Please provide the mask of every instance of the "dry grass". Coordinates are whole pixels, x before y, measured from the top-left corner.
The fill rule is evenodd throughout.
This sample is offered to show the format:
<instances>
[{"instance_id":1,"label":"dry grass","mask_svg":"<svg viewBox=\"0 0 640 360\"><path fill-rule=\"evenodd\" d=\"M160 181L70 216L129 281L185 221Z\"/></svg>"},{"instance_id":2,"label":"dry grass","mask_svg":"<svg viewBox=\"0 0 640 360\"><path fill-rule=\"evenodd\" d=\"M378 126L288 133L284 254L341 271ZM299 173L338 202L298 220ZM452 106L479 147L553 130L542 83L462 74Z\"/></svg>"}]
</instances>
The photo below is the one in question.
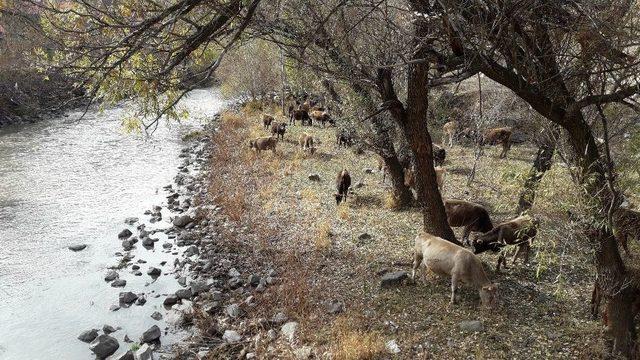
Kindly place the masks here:
<instances>
[{"instance_id":1,"label":"dry grass","mask_svg":"<svg viewBox=\"0 0 640 360\"><path fill-rule=\"evenodd\" d=\"M600 349L600 324L590 319L587 306L593 277L591 258L586 242L566 219L566 209L581 210L579 191L573 186L565 169L557 164L544 178L532 213L542 221L529 266L518 264L500 275L493 272L498 255L485 254L481 256L492 279L498 283L501 306L494 314L478 310L478 294L470 289L462 289L460 305L448 307L449 281L431 277L418 280L418 285L386 290L379 289L379 273L390 270L410 270L412 241L421 225L422 217L418 210L395 211L395 202L387 186L380 183L381 173L366 174L362 168L376 168L376 157L367 153L358 155L349 149L337 149L334 144L334 130L296 126L288 129L275 157L270 153L257 157L244 145L249 138L266 134L259 119L262 111L253 106L248 117L233 115L223 123L214 143L212 190L230 218L248 225L256 235L255 245L282 274L282 283L268 289L258 313L265 317L281 310L300 323L305 343L314 346L317 353L329 352L336 358L352 359L382 357L385 342L394 338L402 350L400 357L453 358L581 358L598 356ZM514 216L518 194L536 150L526 146L514 146L507 159L498 159L499 148L489 148L479 164L475 182L467 188L466 179L473 157L472 149L457 145L448 150L445 197L467 199L487 205L496 223ZM350 170L354 184L360 180L365 186L356 190L346 203L336 208L333 179L342 168ZM293 141L303 130L318 139L318 151L313 155L303 155ZM484 322L485 332L465 334L459 330L459 321L474 319ZM326 313L326 304L331 301L344 302L347 311L339 318ZM265 224L277 224L267 236L261 233ZM357 236L364 232L372 235L372 240L360 241ZM367 327L344 325L356 318ZM319 173L321 182L308 180L309 173ZM232 178L236 189L227 186Z\"/></svg>"}]
</instances>

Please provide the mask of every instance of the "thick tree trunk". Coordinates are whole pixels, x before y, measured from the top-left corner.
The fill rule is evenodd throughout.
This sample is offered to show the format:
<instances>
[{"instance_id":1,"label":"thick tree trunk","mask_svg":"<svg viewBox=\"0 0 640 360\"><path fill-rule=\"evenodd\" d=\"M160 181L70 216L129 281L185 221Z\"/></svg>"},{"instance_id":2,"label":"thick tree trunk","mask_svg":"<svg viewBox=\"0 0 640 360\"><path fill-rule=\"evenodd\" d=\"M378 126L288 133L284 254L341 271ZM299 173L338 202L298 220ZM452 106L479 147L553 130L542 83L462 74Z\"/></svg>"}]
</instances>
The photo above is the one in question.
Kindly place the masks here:
<instances>
[{"instance_id":1,"label":"thick tree trunk","mask_svg":"<svg viewBox=\"0 0 640 360\"><path fill-rule=\"evenodd\" d=\"M394 197L396 201L397 208L401 209L410 207L413 200L413 195L409 187L406 186L404 180L404 171L396 155L389 155L387 151L381 151L379 154L384 161L387 168L387 174L391 180L392 184Z\"/></svg>"},{"instance_id":2,"label":"thick tree trunk","mask_svg":"<svg viewBox=\"0 0 640 360\"><path fill-rule=\"evenodd\" d=\"M520 214L526 212L533 206L538 186L544 175L552 166L552 159L555 152L557 139L558 139L560 130L558 126L552 126L552 128L544 131L541 135L542 140L532 167L530 170L522 190L520 194L516 213Z\"/></svg>"}]
</instances>

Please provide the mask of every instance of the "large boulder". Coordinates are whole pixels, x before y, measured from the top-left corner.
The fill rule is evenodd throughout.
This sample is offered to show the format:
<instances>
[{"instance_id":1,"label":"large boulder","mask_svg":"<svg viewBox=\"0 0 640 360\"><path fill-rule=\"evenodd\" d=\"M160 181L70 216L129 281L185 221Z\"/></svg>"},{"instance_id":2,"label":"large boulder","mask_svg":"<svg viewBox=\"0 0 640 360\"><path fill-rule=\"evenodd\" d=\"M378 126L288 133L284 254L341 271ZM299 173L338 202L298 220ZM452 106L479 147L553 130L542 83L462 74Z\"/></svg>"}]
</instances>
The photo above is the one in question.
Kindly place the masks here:
<instances>
[{"instance_id":1,"label":"large boulder","mask_svg":"<svg viewBox=\"0 0 640 360\"><path fill-rule=\"evenodd\" d=\"M109 270L105 276L104 279L105 281L109 282L119 278L119 273L114 270Z\"/></svg>"},{"instance_id":2,"label":"large boulder","mask_svg":"<svg viewBox=\"0 0 640 360\"><path fill-rule=\"evenodd\" d=\"M105 334L98 336L90 345L90 350L95 354L98 359L105 359L111 355L115 353L119 346L117 339Z\"/></svg>"},{"instance_id":3,"label":"large boulder","mask_svg":"<svg viewBox=\"0 0 640 360\"><path fill-rule=\"evenodd\" d=\"M124 229L118 234L118 238L121 239L126 239L132 236L133 235L131 231L128 229Z\"/></svg>"},{"instance_id":4,"label":"large boulder","mask_svg":"<svg viewBox=\"0 0 640 360\"><path fill-rule=\"evenodd\" d=\"M87 343L91 343L94 339L95 340L98 335L98 330L96 329L92 329L82 332L78 337L78 339L82 341Z\"/></svg>"},{"instance_id":5,"label":"large boulder","mask_svg":"<svg viewBox=\"0 0 640 360\"><path fill-rule=\"evenodd\" d=\"M135 293L131 292L121 292L119 295L119 303L122 304L131 304L136 301L138 297Z\"/></svg>"},{"instance_id":6,"label":"large boulder","mask_svg":"<svg viewBox=\"0 0 640 360\"><path fill-rule=\"evenodd\" d=\"M184 227L190 223L194 221L193 220L189 215L183 215L176 217L173 221L173 225L177 227Z\"/></svg>"},{"instance_id":7,"label":"large boulder","mask_svg":"<svg viewBox=\"0 0 640 360\"><path fill-rule=\"evenodd\" d=\"M148 275L155 277L160 276L162 272L161 269L153 267L150 267L147 272Z\"/></svg>"},{"instance_id":8,"label":"large boulder","mask_svg":"<svg viewBox=\"0 0 640 360\"><path fill-rule=\"evenodd\" d=\"M159 327L157 325L153 325L152 327L145 331L141 337L140 342L143 343L150 343L155 341L159 339L161 335L161 331Z\"/></svg>"}]
</instances>

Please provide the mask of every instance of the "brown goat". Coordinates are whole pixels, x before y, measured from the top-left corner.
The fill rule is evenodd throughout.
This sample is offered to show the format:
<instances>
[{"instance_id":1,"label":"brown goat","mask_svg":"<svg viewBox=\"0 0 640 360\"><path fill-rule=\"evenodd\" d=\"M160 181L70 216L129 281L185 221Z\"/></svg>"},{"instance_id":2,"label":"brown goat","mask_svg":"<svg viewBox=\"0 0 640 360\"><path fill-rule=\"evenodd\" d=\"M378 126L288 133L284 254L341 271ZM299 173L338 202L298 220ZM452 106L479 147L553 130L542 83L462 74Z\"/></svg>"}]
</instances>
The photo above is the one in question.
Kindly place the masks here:
<instances>
[{"instance_id":1,"label":"brown goat","mask_svg":"<svg viewBox=\"0 0 640 360\"><path fill-rule=\"evenodd\" d=\"M481 140L481 145L494 145L501 144L503 149L500 155L500 159L506 157L507 153L511 147L512 128L508 127L503 127L501 128L496 128L485 131Z\"/></svg>"},{"instance_id":2,"label":"brown goat","mask_svg":"<svg viewBox=\"0 0 640 360\"><path fill-rule=\"evenodd\" d=\"M263 125L265 129L268 129L271 125L273 121L275 121L274 117L272 115L264 114L263 113L262 119Z\"/></svg>"},{"instance_id":3,"label":"brown goat","mask_svg":"<svg viewBox=\"0 0 640 360\"><path fill-rule=\"evenodd\" d=\"M460 227L464 226L463 234L462 238L463 244L467 244L469 236L471 232L489 232L493 227L491 219L487 210L481 205L467 201L454 199L447 199L444 203L448 224L452 227Z\"/></svg>"},{"instance_id":4,"label":"brown goat","mask_svg":"<svg viewBox=\"0 0 640 360\"><path fill-rule=\"evenodd\" d=\"M336 180L336 185L337 193L335 194L336 202L338 205L342 202L347 200L348 192L351 185L351 178L349 172L345 169L338 173Z\"/></svg>"},{"instance_id":5,"label":"brown goat","mask_svg":"<svg viewBox=\"0 0 640 360\"><path fill-rule=\"evenodd\" d=\"M301 125L305 125L305 121L308 122L308 126L312 124L312 121L308 114L306 110L297 109L299 110L294 110L290 113L290 117L289 124L291 125L295 125L295 121L298 120L301 122Z\"/></svg>"},{"instance_id":6,"label":"brown goat","mask_svg":"<svg viewBox=\"0 0 640 360\"><path fill-rule=\"evenodd\" d=\"M478 254L488 250L495 251L507 245L516 245L518 248L513 257L512 264L514 264L518 257L524 253L524 263L528 263L530 248L531 244L537 234L537 229L538 223L535 219L528 215L523 215L516 218L498 225L490 231L476 237L472 242L474 253ZM501 252L496 269L498 272L502 263L507 269L507 263L503 252Z\"/></svg>"},{"instance_id":7,"label":"brown goat","mask_svg":"<svg viewBox=\"0 0 640 360\"><path fill-rule=\"evenodd\" d=\"M315 152L314 141L313 137L310 135L306 133L302 133L299 138L299 143L300 147L303 152L308 150L312 155Z\"/></svg>"},{"instance_id":8,"label":"brown goat","mask_svg":"<svg viewBox=\"0 0 640 360\"><path fill-rule=\"evenodd\" d=\"M613 215L613 226L614 234L618 242L623 248L626 254L631 258L633 257L630 252L627 244L628 236L640 242L640 212L624 208L618 208Z\"/></svg>"},{"instance_id":9,"label":"brown goat","mask_svg":"<svg viewBox=\"0 0 640 360\"><path fill-rule=\"evenodd\" d=\"M330 117L326 111L314 110L309 113L309 116L313 121L321 123L323 127L325 127L325 123L330 121Z\"/></svg>"},{"instance_id":10,"label":"brown goat","mask_svg":"<svg viewBox=\"0 0 640 360\"><path fill-rule=\"evenodd\" d=\"M276 137L271 136L269 137L262 137L254 139L249 141L249 145L251 149L255 149L258 154L264 150L271 150L275 155L276 151L276 146L278 141Z\"/></svg>"},{"instance_id":11,"label":"brown goat","mask_svg":"<svg viewBox=\"0 0 640 360\"><path fill-rule=\"evenodd\" d=\"M427 233L423 232L415 238L412 279L415 283L415 277L416 271L423 263L426 268L439 275L451 277L451 304L455 304L458 284L463 283L478 290L480 295L482 305L490 309L495 307L497 298L497 286L488 279L481 262L473 253L462 247L443 239Z\"/></svg>"},{"instance_id":12,"label":"brown goat","mask_svg":"<svg viewBox=\"0 0 640 360\"><path fill-rule=\"evenodd\" d=\"M271 132L272 136L276 136L276 138L280 137L280 138L284 139L284 135L286 131L286 128L287 124L283 122L279 124L274 122L271 126Z\"/></svg>"},{"instance_id":13,"label":"brown goat","mask_svg":"<svg viewBox=\"0 0 640 360\"><path fill-rule=\"evenodd\" d=\"M453 145L454 137L456 137L458 131L459 125L457 121L449 121L443 125L443 144L444 142L444 135L448 136L448 144L450 148L454 146Z\"/></svg>"}]
</instances>

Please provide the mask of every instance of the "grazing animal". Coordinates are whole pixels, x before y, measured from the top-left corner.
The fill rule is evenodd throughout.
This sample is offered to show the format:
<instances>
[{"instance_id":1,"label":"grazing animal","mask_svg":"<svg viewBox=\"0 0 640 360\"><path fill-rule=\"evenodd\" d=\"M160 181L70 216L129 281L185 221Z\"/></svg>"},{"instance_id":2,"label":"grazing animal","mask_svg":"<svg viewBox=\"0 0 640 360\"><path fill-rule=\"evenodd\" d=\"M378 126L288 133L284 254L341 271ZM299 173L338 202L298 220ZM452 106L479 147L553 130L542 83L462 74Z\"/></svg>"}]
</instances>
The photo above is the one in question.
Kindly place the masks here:
<instances>
[{"instance_id":1,"label":"grazing animal","mask_svg":"<svg viewBox=\"0 0 640 360\"><path fill-rule=\"evenodd\" d=\"M267 129L271 126L272 122L275 120L273 116L272 115L264 114L263 115L262 120L264 128Z\"/></svg>"},{"instance_id":2,"label":"grazing animal","mask_svg":"<svg viewBox=\"0 0 640 360\"><path fill-rule=\"evenodd\" d=\"M313 121L321 123L323 127L325 127L325 123L330 121L330 117L328 113L327 112L318 110L314 110L309 113L309 116Z\"/></svg>"},{"instance_id":3,"label":"grazing animal","mask_svg":"<svg viewBox=\"0 0 640 360\"><path fill-rule=\"evenodd\" d=\"M448 136L448 144L450 148L453 147L454 137L456 137L458 130L459 125L457 121L449 121L443 125L443 134L447 136ZM443 142L444 144L444 140L443 138Z\"/></svg>"},{"instance_id":4,"label":"grazing animal","mask_svg":"<svg viewBox=\"0 0 640 360\"><path fill-rule=\"evenodd\" d=\"M306 133L304 133L300 135L299 140L299 144L303 152L308 151L312 154L315 152L314 141L313 137Z\"/></svg>"},{"instance_id":5,"label":"grazing animal","mask_svg":"<svg viewBox=\"0 0 640 360\"><path fill-rule=\"evenodd\" d=\"M483 206L472 202L462 200L448 199L444 203L448 224L452 227L460 227L464 226L463 234L462 238L463 244L467 244L469 236L471 232L488 232L494 227L488 212Z\"/></svg>"},{"instance_id":6,"label":"grazing animal","mask_svg":"<svg viewBox=\"0 0 640 360\"><path fill-rule=\"evenodd\" d=\"M433 145L433 158L435 166L442 166L444 163L446 156L446 150L442 147L438 145L434 144Z\"/></svg>"},{"instance_id":7,"label":"grazing animal","mask_svg":"<svg viewBox=\"0 0 640 360\"><path fill-rule=\"evenodd\" d=\"M345 147L349 147L353 145L353 139L354 137L352 132L346 129L342 129L337 131L336 136L336 144L340 147L344 146Z\"/></svg>"},{"instance_id":8,"label":"grazing animal","mask_svg":"<svg viewBox=\"0 0 640 360\"><path fill-rule=\"evenodd\" d=\"M614 234L617 240L623 248L626 254L631 258L633 257L630 253L627 242L629 236L640 242L640 212L624 208L618 208L613 215L613 226Z\"/></svg>"},{"instance_id":9,"label":"grazing animal","mask_svg":"<svg viewBox=\"0 0 640 360\"><path fill-rule=\"evenodd\" d=\"M501 128L496 128L485 131L481 140L481 145L494 145L501 144L503 149L500 155L500 158L505 158L511 146L512 128L508 127L503 127Z\"/></svg>"},{"instance_id":10,"label":"grazing animal","mask_svg":"<svg viewBox=\"0 0 640 360\"><path fill-rule=\"evenodd\" d=\"M455 304L458 285L462 283L477 289L479 292L482 305L490 309L495 307L497 300L497 286L488 279L481 262L473 253L462 247L443 239L427 233L423 232L415 238L414 256L412 276L414 283L416 271L423 263L426 268L439 275L451 277L451 304Z\"/></svg>"},{"instance_id":11,"label":"grazing animal","mask_svg":"<svg viewBox=\"0 0 640 360\"><path fill-rule=\"evenodd\" d=\"M254 139L249 141L249 145L251 149L255 149L259 155L261 151L270 149L275 154L276 152L276 146L278 141L277 137L269 136L271 137L262 137Z\"/></svg>"},{"instance_id":12,"label":"grazing animal","mask_svg":"<svg viewBox=\"0 0 640 360\"><path fill-rule=\"evenodd\" d=\"M404 168L404 182L405 186L415 190L416 188L416 177L415 170L411 168ZM435 169L437 186L442 193L442 189L443 191L444 178L446 171L446 169L438 166L433 169Z\"/></svg>"},{"instance_id":13,"label":"grazing animal","mask_svg":"<svg viewBox=\"0 0 640 360\"><path fill-rule=\"evenodd\" d=\"M290 120L289 124L291 125L291 124L295 125L295 121L298 120L301 122L301 125L305 125L305 120L310 126L312 123L312 121L308 113L304 110L299 109L297 110L293 110L290 114Z\"/></svg>"},{"instance_id":14,"label":"grazing animal","mask_svg":"<svg viewBox=\"0 0 640 360\"><path fill-rule=\"evenodd\" d=\"M338 205L342 202L347 200L348 192L351 185L351 178L349 172L344 168L338 175L336 179L336 186L337 192L335 195L336 202Z\"/></svg>"},{"instance_id":15,"label":"grazing animal","mask_svg":"<svg viewBox=\"0 0 640 360\"><path fill-rule=\"evenodd\" d=\"M280 137L280 138L284 139L284 135L286 131L286 128L287 124L283 122L279 124L277 123L273 123L271 127L271 132L272 136L276 136L276 138Z\"/></svg>"},{"instance_id":16,"label":"grazing animal","mask_svg":"<svg viewBox=\"0 0 640 360\"><path fill-rule=\"evenodd\" d=\"M305 111L305 112L309 112L310 108L314 105L312 101L308 100L301 105L299 109Z\"/></svg>"},{"instance_id":17,"label":"grazing animal","mask_svg":"<svg viewBox=\"0 0 640 360\"><path fill-rule=\"evenodd\" d=\"M478 254L488 250L495 251L507 245L516 245L518 248L513 257L512 262L513 265L519 256L524 253L524 262L528 263L530 248L531 244L537 234L538 223L535 219L528 215L523 215L516 218L498 225L490 231L476 237L472 242L472 246L474 249L474 253ZM507 262L503 252L500 254L496 269L498 272L502 263L507 269Z\"/></svg>"}]
</instances>

